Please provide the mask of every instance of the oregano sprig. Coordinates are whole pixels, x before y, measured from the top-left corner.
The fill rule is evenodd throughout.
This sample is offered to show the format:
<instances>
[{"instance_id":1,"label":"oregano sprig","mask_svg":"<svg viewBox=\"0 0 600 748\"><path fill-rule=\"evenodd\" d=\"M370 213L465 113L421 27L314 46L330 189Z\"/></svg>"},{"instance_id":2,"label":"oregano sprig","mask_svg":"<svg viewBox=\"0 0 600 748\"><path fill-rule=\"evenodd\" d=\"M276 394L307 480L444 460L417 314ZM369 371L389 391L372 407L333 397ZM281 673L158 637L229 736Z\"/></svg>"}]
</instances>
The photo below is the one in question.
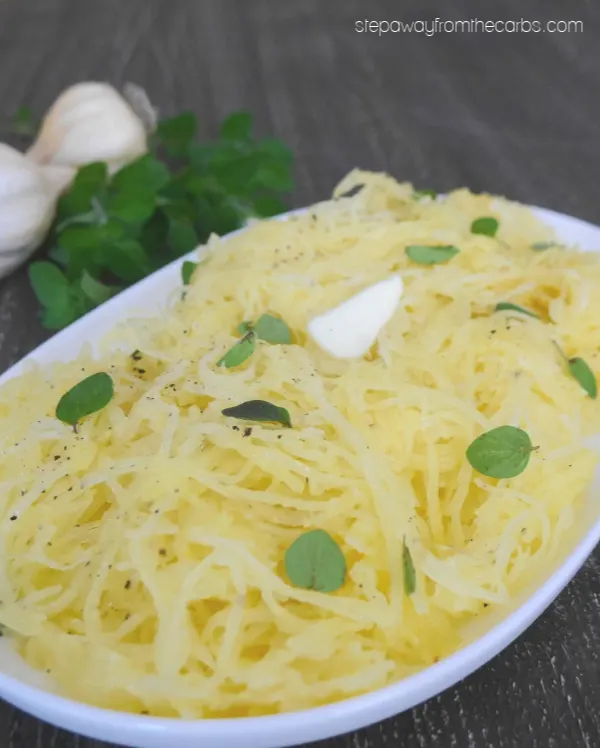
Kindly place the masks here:
<instances>
[{"instance_id":1,"label":"oregano sprig","mask_svg":"<svg viewBox=\"0 0 600 748\"><path fill-rule=\"evenodd\" d=\"M506 479L515 477L522 473L528 465L531 453L538 447L533 447L529 435L522 429L509 425L505 425L490 430L480 435L471 443L466 452L466 457L473 468L485 476L500 479Z\"/></svg>"},{"instance_id":2,"label":"oregano sprig","mask_svg":"<svg viewBox=\"0 0 600 748\"><path fill-rule=\"evenodd\" d=\"M499 223L497 219L493 217L484 216L476 219L471 223L471 233L481 235L492 237L496 236L499 227Z\"/></svg>"},{"instance_id":3,"label":"oregano sprig","mask_svg":"<svg viewBox=\"0 0 600 748\"><path fill-rule=\"evenodd\" d=\"M49 233L48 260L31 264L30 279L43 311L42 323L52 330L66 326L113 295L206 241L211 234L226 234L242 226L248 217L268 217L287 210L280 196L292 188L292 154L283 143L273 138L256 138L252 131L252 116L246 112L235 112L223 122L217 140L197 141L198 124L192 111L159 121L150 141L150 151L111 175L105 163L87 164L80 169L69 189L58 201L56 219ZM31 131L32 113L22 108L15 119L15 128L22 132ZM193 268L187 261L182 267L184 286L189 283Z\"/></svg>"},{"instance_id":4,"label":"oregano sprig","mask_svg":"<svg viewBox=\"0 0 600 748\"><path fill-rule=\"evenodd\" d=\"M222 410L222 414L226 416L243 420L272 423L278 423L288 428L292 427L290 415L287 409L262 400L251 400Z\"/></svg>"},{"instance_id":5,"label":"oregano sprig","mask_svg":"<svg viewBox=\"0 0 600 748\"><path fill-rule=\"evenodd\" d=\"M518 305L511 302L498 302L495 307L495 311L511 311L515 312L529 316L533 318L540 319L540 317L538 314Z\"/></svg>"},{"instance_id":6,"label":"oregano sprig","mask_svg":"<svg viewBox=\"0 0 600 748\"><path fill-rule=\"evenodd\" d=\"M459 253L459 249L452 245L410 245L405 248L406 255L414 262L423 265L430 265L443 263L447 262Z\"/></svg>"},{"instance_id":7,"label":"oregano sprig","mask_svg":"<svg viewBox=\"0 0 600 748\"><path fill-rule=\"evenodd\" d=\"M256 334L251 330L235 343L217 363L218 367L234 368L245 362L254 352L256 348Z\"/></svg>"},{"instance_id":8,"label":"oregano sprig","mask_svg":"<svg viewBox=\"0 0 600 748\"><path fill-rule=\"evenodd\" d=\"M558 344L553 341L560 355L567 365L568 372L579 384L591 399L597 399L597 380L595 374L585 360L580 357L567 357Z\"/></svg>"},{"instance_id":9,"label":"oregano sprig","mask_svg":"<svg viewBox=\"0 0 600 748\"><path fill-rule=\"evenodd\" d=\"M416 573L410 549L404 539L403 546L403 566L404 588L405 593L408 597L413 594L416 588Z\"/></svg>"},{"instance_id":10,"label":"oregano sprig","mask_svg":"<svg viewBox=\"0 0 600 748\"><path fill-rule=\"evenodd\" d=\"M333 592L342 587L345 581L346 571L346 562L342 550L330 534L320 528L302 533L288 548L285 554L285 564L286 574L294 586L326 593Z\"/></svg>"},{"instance_id":11,"label":"oregano sprig","mask_svg":"<svg viewBox=\"0 0 600 748\"><path fill-rule=\"evenodd\" d=\"M259 339L272 344L291 344L292 340L291 330L283 320L270 314L263 314L255 324L251 322L243 322L238 326L238 331L243 334L249 331L253 331Z\"/></svg>"},{"instance_id":12,"label":"oregano sprig","mask_svg":"<svg viewBox=\"0 0 600 748\"><path fill-rule=\"evenodd\" d=\"M113 381L109 374L102 372L98 372L87 377L75 385L60 398L56 408L56 417L60 420L75 427L85 417L101 410L113 399L114 393Z\"/></svg>"}]
</instances>

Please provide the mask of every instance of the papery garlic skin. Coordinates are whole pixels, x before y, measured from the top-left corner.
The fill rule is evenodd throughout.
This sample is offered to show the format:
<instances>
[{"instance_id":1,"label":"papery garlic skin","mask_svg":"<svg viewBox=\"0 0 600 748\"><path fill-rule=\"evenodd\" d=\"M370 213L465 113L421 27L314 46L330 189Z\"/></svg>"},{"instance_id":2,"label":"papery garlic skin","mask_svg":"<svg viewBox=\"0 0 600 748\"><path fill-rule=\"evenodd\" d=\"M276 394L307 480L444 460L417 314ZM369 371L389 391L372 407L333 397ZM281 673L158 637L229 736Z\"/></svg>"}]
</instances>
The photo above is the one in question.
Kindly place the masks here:
<instances>
[{"instance_id":1,"label":"papery garlic skin","mask_svg":"<svg viewBox=\"0 0 600 748\"><path fill-rule=\"evenodd\" d=\"M37 166L18 151L5 144L0 144L0 277L6 276L19 265L23 263L44 240L54 216L57 198L60 192L73 178L73 170L62 167L45 173L45 169Z\"/></svg>"},{"instance_id":2,"label":"papery garlic skin","mask_svg":"<svg viewBox=\"0 0 600 748\"><path fill-rule=\"evenodd\" d=\"M95 161L107 162L111 174L147 151L146 133L142 122L124 98L110 84L94 82L83 82L66 89L57 99L44 117L37 139L27 153L28 157L40 164L62 165L76 168Z\"/></svg>"}]
</instances>

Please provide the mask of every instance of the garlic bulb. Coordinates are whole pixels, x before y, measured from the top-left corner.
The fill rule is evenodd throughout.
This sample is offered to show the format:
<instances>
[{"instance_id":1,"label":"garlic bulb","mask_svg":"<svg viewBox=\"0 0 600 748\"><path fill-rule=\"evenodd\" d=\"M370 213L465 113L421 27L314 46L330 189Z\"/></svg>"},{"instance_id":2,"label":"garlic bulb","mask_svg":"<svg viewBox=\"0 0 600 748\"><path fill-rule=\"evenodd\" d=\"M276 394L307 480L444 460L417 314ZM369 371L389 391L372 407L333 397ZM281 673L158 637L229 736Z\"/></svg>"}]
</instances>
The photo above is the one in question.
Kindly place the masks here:
<instances>
[{"instance_id":1,"label":"garlic bulb","mask_svg":"<svg viewBox=\"0 0 600 748\"><path fill-rule=\"evenodd\" d=\"M65 90L54 103L45 116L36 141L26 155L40 164L50 164L77 167L96 161L107 162L111 174L147 151L146 133L142 122L122 96L111 86L104 83L87 82L77 84Z\"/></svg>"},{"instance_id":2,"label":"garlic bulb","mask_svg":"<svg viewBox=\"0 0 600 748\"><path fill-rule=\"evenodd\" d=\"M54 217L56 201L61 190L72 180L74 171L66 167L38 167L18 151L4 144L0 144L0 277L4 277L26 260L43 241Z\"/></svg>"}]
</instances>

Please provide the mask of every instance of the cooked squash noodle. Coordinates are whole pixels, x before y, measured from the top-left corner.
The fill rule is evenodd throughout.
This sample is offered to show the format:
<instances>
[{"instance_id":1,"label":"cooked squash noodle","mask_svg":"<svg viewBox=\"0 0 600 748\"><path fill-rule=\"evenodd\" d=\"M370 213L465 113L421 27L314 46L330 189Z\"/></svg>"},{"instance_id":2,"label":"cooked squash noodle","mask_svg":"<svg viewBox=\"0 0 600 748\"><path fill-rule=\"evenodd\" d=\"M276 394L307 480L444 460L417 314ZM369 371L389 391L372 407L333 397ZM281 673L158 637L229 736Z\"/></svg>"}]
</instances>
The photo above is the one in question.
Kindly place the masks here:
<instances>
[{"instance_id":1,"label":"cooked squash noodle","mask_svg":"<svg viewBox=\"0 0 600 748\"><path fill-rule=\"evenodd\" d=\"M503 608L550 568L575 522L597 465L594 437L600 432L600 407L570 374L554 343L569 357L581 356L596 373L600 351L600 263L597 257L561 247L534 252L532 243L553 240L552 232L526 208L499 198L458 190L436 200L414 198L412 187L384 175L355 171L339 183L333 198L285 220L257 221L230 238L211 237L185 296L174 292L167 311L115 327L96 359L87 347L70 363L30 366L0 388L0 621L26 661L53 678L63 693L86 702L125 711L184 718L253 716L318 706L372 690L421 670L464 645L467 623ZM397 309L365 357L340 361L318 347L306 331L310 320L393 273L401 275L405 289ZM324 529L341 548L347 566L344 586L330 594L295 586L286 574L285 551L304 531ZM508 480L477 474L466 458L467 447L482 433L505 424L525 429L536 448L524 472ZM111 374L114 400L74 429L54 417L59 398L83 378L100 370ZM292 345L271 345L259 339L254 355L235 369L216 365L239 338L238 325L267 313L282 317L292 332ZM250 400L263 400L288 410L293 428L227 418L222 410ZM441 244L461 250L444 264L421 266L407 257L406 246ZM496 238L470 233L473 219L494 215L500 226ZM405 589L403 563L405 543L415 568L415 593ZM540 318L494 309L503 300L526 308ZM359 184L363 187L350 198L343 193ZM114 344L131 344L131 355Z\"/></svg>"}]
</instances>

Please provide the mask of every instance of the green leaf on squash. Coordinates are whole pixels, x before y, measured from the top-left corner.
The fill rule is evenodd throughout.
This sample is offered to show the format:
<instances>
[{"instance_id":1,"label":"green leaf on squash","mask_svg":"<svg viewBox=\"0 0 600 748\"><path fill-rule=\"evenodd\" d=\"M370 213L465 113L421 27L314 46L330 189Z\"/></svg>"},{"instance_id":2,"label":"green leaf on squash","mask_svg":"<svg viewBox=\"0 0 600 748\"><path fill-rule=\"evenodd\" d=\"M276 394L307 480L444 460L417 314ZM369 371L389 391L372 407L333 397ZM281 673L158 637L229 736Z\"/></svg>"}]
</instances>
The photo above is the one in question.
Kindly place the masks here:
<instances>
[{"instance_id":1,"label":"green leaf on squash","mask_svg":"<svg viewBox=\"0 0 600 748\"><path fill-rule=\"evenodd\" d=\"M493 429L480 435L471 443L466 452L467 459L473 468L485 476L501 479L509 479L517 476L525 470L529 461L531 453L534 449L529 436L524 430L510 425L505 425Z\"/></svg>"},{"instance_id":2,"label":"green leaf on squash","mask_svg":"<svg viewBox=\"0 0 600 748\"><path fill-rule=\"evenodd\" d=\"M281 318L268 314L263 314L258 320L253 329L258 338L272 344L291 344L292 340L291 332L287 324Z\"/></svg>"},{"instance_id":3,"label":"green leaf on squash","mask_svg":"<svg viewBox=\"0 0 600 748\"><path fill-rule=\"evenodd\" d=\"M527 315L533 318L540 319L540 317L538 314L516 304L509 302L498 302L495 307L495 311L512 311L523 314Z\"/></svg>"},{"instance_id":4,"label":"green leaf on squash","mask_svg":"<svg viewBox=\"0 0 600 748\"><path fill-rule=\"evenodd\" d=\"M471 225L471 233L475 234L484 235L491 237L495 236L498 230L499 226L498 220L492 217L481 217L474 220Z\"/></svg>"},{"instance_id":5,"label":"green leaf on squash","mask_svg":"<svg viewBox=\"0 0 600 748\"><path fill-rule=\"evenodd\" d=\"M102 409L112 400L114 393L113 380L106 372L98 372L87 377L73 387L61 397L56 408L56 417L63 422L75 426L81 419Z\"/></svg>"},{"instance_id":6,"label":"green leaf on squash","mask_svg":"<svg viewBox=\"0 0 600 748\"><path fill-rule=\"evenodd\" d=\"M413 594L416 588L416 573L410 550L405 541L403 542L403 566L404 588L405 594L409 596Z\"/></svg>"},{"instance_id":7,"label":"green leaf on squash","mask_svg":"<svg viewBox=\"0 0 600 748\"><path fill-rule=\"evenodd\" d=\"M181 270L181 274L182 280L184 285L189 285L192 277L195 270L198 266L198 263L186 260L182 263Z\"/></svg>"},{"instance_id":8,"label":"green leaf on squash","mask_svg":"<svg viewBox=\"0 0 600 748\"><path fill-rule=\"evenodd\" d=\"M256 336L251 330L240 340L228 350L222 358L217 363L217 367L234 368L245 362L254 352L256 348Z\"/></svg>"},{"instance_id":9,"label":"green leaf on squash","mask_svg":"<svg viewBox=\"0 0 600 748\"><path fill-rule=\"evenodd\" d=\"M252 400L222 410L223 415L239 419L263 422L278 423L291 429L292 425L289 413L285 408L277 406L267 401L259 400Z\"/></svg>"},{"instance_id":10,"label":"green leaf on squash","mask_svg":"<svg viewBox=\"0 0 600 748\"><path fill-rule=\"evenodd\" d=\"M344 585L346 574L346 562L342 550L330 534L320 528L302 533L287 549L285 555L285 564L286 574L294 586L326 593L334 592Z\"/></svg>"},{"instance_id":11,"label":"green leaf on squash","mask_svg":"<svg viewBox=\"0 0 600 748\"><path fill-rule=\"evenodd\" d=\"M410 245L405 248L405 252L412 261L418 264L427 265L439 264L447 262L461 251L456 247L451 245Z\"/></svg>"},{"instance_id":12,"label":"green leaf on squash","mask_svg":"<svg viewBox=\"0 0 600 748\"><path fill-rule=\"evenodd\" d=\"M585 360L579 357L573 357L568 360L568 370L572 377L576 380L591 399L596 399L597 395L597 383L595 375Z\"/></svg>"}]
</instances>

